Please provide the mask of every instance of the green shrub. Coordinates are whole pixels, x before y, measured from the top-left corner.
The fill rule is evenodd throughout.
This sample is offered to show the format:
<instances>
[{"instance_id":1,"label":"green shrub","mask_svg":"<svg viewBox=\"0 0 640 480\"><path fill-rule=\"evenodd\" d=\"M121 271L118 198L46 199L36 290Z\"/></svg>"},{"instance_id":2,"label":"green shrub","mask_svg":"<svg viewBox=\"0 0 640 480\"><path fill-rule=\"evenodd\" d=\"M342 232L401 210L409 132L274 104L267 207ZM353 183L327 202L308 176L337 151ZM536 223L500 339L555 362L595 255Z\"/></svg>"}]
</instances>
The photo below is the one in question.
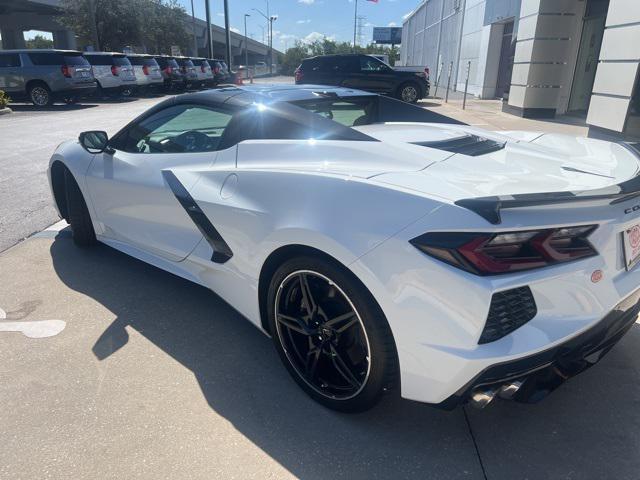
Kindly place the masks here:
<instances>
[{"instance_id":1,"label":"green shrub","mask_svg":"<svg viewBox=\"0 0 640 480\"><path fill-rule=\"evenodd\" d=\"M8 96L3 92L5 91L0 90L0 109L4 108L9 104L10 100Z\"/></svg>"}]
</instances>

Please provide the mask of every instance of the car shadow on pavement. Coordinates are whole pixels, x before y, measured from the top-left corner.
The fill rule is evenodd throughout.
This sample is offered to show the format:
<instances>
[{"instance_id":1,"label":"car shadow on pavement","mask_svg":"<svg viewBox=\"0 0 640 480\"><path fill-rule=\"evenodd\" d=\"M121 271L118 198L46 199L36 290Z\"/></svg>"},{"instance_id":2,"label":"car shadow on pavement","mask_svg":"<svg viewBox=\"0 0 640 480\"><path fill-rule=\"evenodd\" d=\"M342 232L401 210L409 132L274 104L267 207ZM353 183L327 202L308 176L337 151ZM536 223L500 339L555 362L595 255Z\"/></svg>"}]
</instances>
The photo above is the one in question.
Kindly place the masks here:
<instances>
[{"instance_id":1,"label":"car shadow on pavement","mask_svg":"<svg viewBox=\"0 0 640 480\"><path fill-rule=\"evenodd\" d=\"M640 446L640 387L638 371L640 360L636 354L640 331L637 325L601 364L572 380L539 405L525 405L498 401L480 412L467 407L448 412L389 396L369 412L356 415L339 414L321 407L306 396L288 376L269 339L212 292L102 245L88 250L76 249L67 235L59 235L50 248L56 274L71 289L85 294L111 311L117 318L95 341L92 352L102 361L127 348L128 329L135 330L193 373L209 406L263 451L296 476L307 479L324 478L488 478L492 479L603 478L635 478L640 464L637 454Z\"/></svg>"},{"instance_id":2,"label":"car shadow on pavement","mask_svg":"<svg viewBox=\"0 0 640 480\"><path fill-rule=\"evenodd\" d=\"M41 107L30 104L19 104L11 103L10 108L15 112L47 112L83 110L85 109L97 107L99 105L96 103L86 103L80 104L76 103L72 104L57 104L45 107Z\"/></svg>"},{"instance_id":3,"label":"car shadow on pavement","mask_svg":"<svg viewBox=\"0 0 640 480\"><path fill-rule=\"evenodd\" d=\"M115 351L124 352L129 336L126 329L134 329L193 373L210 407L233 424L236 429L295 476L306 479L349 478L413 478L482 479L481 470L462 411L443 412L419 404L388 397L376 408L364 414L346 415L328 410L308 398L288 375L269 339L212 292L102 245L86 250L76 248L69 237L59 235L50 247L54 268L61 281L72 289L90 297L111 311L117 318L95 341L93 352L98 359L107 360ZM154 378L147 378L150 389Z\"/></svg>"}]
</instances>

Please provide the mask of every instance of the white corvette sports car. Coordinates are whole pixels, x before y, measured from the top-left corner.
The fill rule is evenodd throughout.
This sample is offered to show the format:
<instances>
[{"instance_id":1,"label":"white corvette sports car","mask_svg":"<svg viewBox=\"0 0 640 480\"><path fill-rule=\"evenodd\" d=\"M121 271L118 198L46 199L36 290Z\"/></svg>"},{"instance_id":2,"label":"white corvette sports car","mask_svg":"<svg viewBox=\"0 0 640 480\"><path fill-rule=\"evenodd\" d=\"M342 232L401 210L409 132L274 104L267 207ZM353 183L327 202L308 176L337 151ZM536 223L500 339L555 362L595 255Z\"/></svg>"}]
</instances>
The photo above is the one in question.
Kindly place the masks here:
<instances>
[{"instance_id":1,"label":"white corvette sports car","mask_svg":"<svg viewBox=\"0 0 640 480\"><path fill-rule=\"evenodd\" d=\"M48 175L59 214L70 222L74 240L81 247L98 241L211 289L272 338L284 364L300 386L322 404L342 411L360 411L371 407L385 390L397 387L403 397L450 409L465 401L482 406L497 397L535 403L570 377L597 362L633 324L640 306L640 196L640 159L634 146L552 134L489 131L445 122L426 110L385 97L348 89L307 86L266 86L214 90L171 98L148 110L109 140L104 132L84 132L78 141L63 142L52 156Z\"/></svg>"}]
</instances>

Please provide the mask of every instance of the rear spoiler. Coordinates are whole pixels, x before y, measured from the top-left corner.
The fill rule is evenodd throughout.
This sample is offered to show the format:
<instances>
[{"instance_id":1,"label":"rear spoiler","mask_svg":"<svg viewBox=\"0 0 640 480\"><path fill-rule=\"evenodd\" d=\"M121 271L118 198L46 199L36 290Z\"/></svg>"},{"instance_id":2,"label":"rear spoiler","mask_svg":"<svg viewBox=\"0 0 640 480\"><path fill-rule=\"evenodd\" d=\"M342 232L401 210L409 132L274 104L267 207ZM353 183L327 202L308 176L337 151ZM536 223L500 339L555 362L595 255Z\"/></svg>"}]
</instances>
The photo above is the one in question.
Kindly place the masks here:
<instances>
[{"instance_id":1,"label":"rear spoiler","mask_svg":"<svg viewBox=\"0 0 640 480\"><path fill-rule=\"evenodd\" d=\"M501 223L501 210L507 209L570 203L576 202L605 200L613 205L640 196L640 169L634 177L621 183L594 190L535 193L481 197L457 200L454 203L479 215L492 224L496 225ZM640 162L640 143L631 144L621 142L620 144L635 155Z\"/></svg>"}]
</instances>

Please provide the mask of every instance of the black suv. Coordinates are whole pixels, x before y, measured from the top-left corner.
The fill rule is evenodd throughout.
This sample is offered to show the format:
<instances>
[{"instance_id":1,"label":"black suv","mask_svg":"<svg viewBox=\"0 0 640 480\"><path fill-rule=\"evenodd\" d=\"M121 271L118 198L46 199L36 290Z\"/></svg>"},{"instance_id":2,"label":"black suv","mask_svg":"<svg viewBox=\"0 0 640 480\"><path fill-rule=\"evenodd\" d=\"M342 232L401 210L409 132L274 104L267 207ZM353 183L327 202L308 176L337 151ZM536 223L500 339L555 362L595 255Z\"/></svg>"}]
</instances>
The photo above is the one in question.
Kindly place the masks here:
<instances>
[{"instance_id":1,"label":"black suv","mask_svg":"<svg viewBox=\"0 0 640 480\"><path fill-rule=\"evenodd\" d=\"M346 87L394 96L406 102L413 103L427 96L429 92L430 85L425 73L421 72L415 72L397 71L373 56L361 54L344 54L340 55L332 55L318 56L305 59L295 72L295 84L314 84Z\"/></svg>"}]
</instances>

